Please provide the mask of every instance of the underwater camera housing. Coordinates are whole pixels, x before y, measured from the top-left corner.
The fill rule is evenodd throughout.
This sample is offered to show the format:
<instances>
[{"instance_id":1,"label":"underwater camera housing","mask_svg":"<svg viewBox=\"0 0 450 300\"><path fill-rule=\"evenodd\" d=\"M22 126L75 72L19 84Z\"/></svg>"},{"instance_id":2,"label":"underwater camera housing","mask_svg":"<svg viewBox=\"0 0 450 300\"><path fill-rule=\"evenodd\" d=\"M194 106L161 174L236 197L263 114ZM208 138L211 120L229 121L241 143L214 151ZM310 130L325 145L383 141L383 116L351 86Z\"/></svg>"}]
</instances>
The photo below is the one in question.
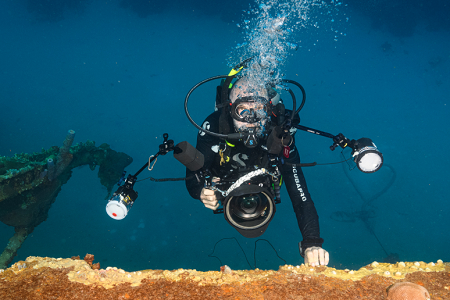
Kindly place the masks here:
<instances>
[{"instance_id":1,"label":"underwater camera housing","mask_svg":"<svg viewBox=\"0 0 450 300\"><path fill-rule=\"evenodd\" d=\"M275 204L280 202L276 200L274 189L271 188L272 183L271 176L266 175L258 176L242 183L237 187L233 189L233 187L239 180L233 183L229 189L226 197L222 201L222 208L215 211L214 213L224 213L225 220L239 232L243 236L247 238L253 238L258 237L264 233L275 214L276 210ZM247 175L253 173L250 171ZM245 178L245 175L239 178Z\"/></svg>"}]
</instances>

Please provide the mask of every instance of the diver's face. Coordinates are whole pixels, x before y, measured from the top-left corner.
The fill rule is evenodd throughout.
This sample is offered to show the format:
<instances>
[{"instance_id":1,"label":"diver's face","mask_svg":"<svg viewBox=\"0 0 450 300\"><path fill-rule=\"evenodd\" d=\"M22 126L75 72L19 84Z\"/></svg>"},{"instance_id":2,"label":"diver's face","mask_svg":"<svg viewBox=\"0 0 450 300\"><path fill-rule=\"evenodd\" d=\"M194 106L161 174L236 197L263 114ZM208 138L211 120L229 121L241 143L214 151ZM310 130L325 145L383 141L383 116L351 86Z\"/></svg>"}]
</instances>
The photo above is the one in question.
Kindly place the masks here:
<instances>
[{"instance_id":1,"label":"diver's face","mask_svg":"<svg viewBox=\"0 0 450 300\"><path fill-rule=\"evenodd\" d=\"M235 127L238 132L242 132L247 130L251 128L256 128L256 131L262 134L266 125L267 121L267 114L264 104L256 102L251 102L247 103L241 103L236 107L235 112L238 116L243 117L254 115L259 116L260 120L256 122L244 122L233 119L233 123Z\"/></svg>"}]
</instances>

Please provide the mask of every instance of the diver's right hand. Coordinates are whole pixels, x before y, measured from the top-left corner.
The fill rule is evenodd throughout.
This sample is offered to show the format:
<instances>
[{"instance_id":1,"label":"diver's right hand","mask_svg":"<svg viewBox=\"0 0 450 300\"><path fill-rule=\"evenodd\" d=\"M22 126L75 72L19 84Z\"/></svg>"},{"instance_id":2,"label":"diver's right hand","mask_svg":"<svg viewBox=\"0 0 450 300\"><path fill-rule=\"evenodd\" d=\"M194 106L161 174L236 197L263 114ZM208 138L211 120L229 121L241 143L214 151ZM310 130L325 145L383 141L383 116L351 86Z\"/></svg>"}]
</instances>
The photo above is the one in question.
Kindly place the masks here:
<instances>
[{"instance_id":1,"label":"diver's right hand","mask_svg":"<svg viewBox=\"0 0 450 300\"><path fill-rule=\"evenodd\" d=\"M208 208L212 210L216 210L220 205L214 191L210 189L204 188L203 188L201 192L200 199L202 201L206 208Z\"/></svg>"}]
</instances>

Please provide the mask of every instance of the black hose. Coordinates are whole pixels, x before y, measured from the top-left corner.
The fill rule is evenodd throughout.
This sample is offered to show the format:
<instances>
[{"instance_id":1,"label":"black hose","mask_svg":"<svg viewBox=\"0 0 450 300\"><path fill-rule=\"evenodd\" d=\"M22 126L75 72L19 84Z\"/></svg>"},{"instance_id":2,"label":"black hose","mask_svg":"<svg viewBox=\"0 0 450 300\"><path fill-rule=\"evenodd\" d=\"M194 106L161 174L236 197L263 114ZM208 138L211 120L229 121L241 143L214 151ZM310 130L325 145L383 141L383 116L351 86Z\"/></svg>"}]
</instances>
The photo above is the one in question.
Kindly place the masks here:
<instances>
[{"instance_id":1,"label":"black hose","mask_svg":"<svg viewBox=\"0 0 450 300\"><path fill-rule=\"evenodd\" d=\"M202 81L198 83L193 87L192 87L188 93L185 98L184 107L186 115L191 123L198 129L210 135L225 139L227 138L227 135L222 134L213 132L205 129L201 127L196 123L195 122L190 115L187 108L188 104L188 100L192 92L201 85L210 81L218 79L226 78L229 76L225 75L219 75L217 76L211 77Z\"/></svg>"},{"instance_id":2,"label":"black hose","mask_svg":"<svg viewBox=\"0 0 450 300\"><path fill-rule=\"evenodd\" d=\"M216 258L218 259L221 266L223 265L222 262L218 256L213 255L215 251L216 247L218 243L224 240L235 240L242 252L248 265L249 265L251 269L252 267L249 261L245 252L242 247L238 241L235 237L230 237L232 238L223 238L216 242L213 248L213 249L212 253L207 256L209 257ZM256 254L257 242L260 241L264 241L268 243L275 252L278 258L282 260L285 264L287 263L284 259L279 256L277 251L269 241L265 239L259 239L255 241L254 248L254 268L255 270L257 266L256 263Z\"/></svg>"},{"instance_id":3,"label":"black hose","mask_svg":"<svg viewBox=\"0 0 450 300\"><path fill-rule=\"evenodd\" d=\"M219 76L214 76L206 79L198 83L190 89L185 98L184 107L186 115L190 122L199 130L205 132L205 133L219 138L224 139L230 138L230 136L223 134L213 132L205 129L198 125L193 119L190 115L188 109L188 101L190 96L196 88L208 82L213 80L226 78L230 78L230 76L224 75L217 75ZM293 101L293 112L290 119L292 122L295 115L298 114L303 107L305 103L306 93L303 87L298 83L292 80L287 79L283 79L282 82L290 83L295 85L301 89L303 95L302 102L300 106L296 111L296 98L292 90L288 89Z\"/></svg>"},{"instance_id":4,"label":"black hose","mask_svg":"<svg viewBox=\"0 0 450 300\"><path fill-rule=\"evenodd\" d=\"M296 99L295 95L291 89L289 87L288 91L290 94L292 98L293 102L293 108L290 119L290 124L292 124L294 117L297 114L294 111L296 107Z\"/></svg>"},{"instance_id":5,"label":"black hose","mask_svg":"<svg viewBox=\"0 0 450 300\"><path fill-rule=\"evenodd\" d=\"M248 262L247 254L246 256L245 252L240 244L235 237L230 237L232 238L223 238L216 242L213 249L212 253L207 256L210 257L217 258L219 261L221 266L223 265L222 262L218 256L213 255L215 251L217 244L223 240L225 240L234 239L238 245L244 255L245 258L247 262L251 269L252 267L249 261Z\"/></svg>"},{"instance_id":6,"label":"black hose","mask_svg":"<svg viewBox=\"0 0 450 300\"><path fill-rule=\"evenodd\" d=\"M295 85L300 88L300 89L302 92L302 102L298 109L297 109L293 115L295 115L299 113L305 104L306 98L306 94L305 90L302 85L295 81L287 79L283 79L282 82L290 83ZM296 106L295 104L293 110L293 112L295 108Z\"/></svg>"}]
</instances>

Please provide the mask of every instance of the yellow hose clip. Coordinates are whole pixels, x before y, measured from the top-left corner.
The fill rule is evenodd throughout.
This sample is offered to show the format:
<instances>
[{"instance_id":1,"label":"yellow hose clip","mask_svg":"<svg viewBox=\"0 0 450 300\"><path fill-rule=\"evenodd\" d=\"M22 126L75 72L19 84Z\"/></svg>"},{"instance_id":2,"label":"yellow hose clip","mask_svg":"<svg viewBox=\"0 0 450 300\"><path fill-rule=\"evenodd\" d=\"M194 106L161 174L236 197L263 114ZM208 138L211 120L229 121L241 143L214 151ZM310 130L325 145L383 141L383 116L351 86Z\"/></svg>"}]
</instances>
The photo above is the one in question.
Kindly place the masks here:
<instances>
[{"instance_id":1,"label":"yellow hose clip","mask_svg":"<svg viewBox=\"0 0 450 300\"><path fill-rule=\"evenodd\" d=\"M223 151L224 153L224 149L220 149L222 150L219 150L219 154L221 159L220 160L220 166L221 166L226 162L224 158Z\"/></svg>"},{"instance_id":2,"label":"yellow hose clip","mask_svg":"<svg viewBox=\"0 0 450 300\"><path fill-rule=\"evenodd\" d=\"M231 147L235 147L235 145L230 143L231 142L225 141L227 145Z\"/></svg>"},{"instance_id":3,"label":"yellow hose clip","mask_svg":"<svg viewBox=\"0 0 450 300\"><path fill-rule=\"evenodd\" d=\"M229 72L228 76L233 76L237 74L242 70L244 66L242 66L236 70L234 68Z\"/></svg>"}]
</instances>

